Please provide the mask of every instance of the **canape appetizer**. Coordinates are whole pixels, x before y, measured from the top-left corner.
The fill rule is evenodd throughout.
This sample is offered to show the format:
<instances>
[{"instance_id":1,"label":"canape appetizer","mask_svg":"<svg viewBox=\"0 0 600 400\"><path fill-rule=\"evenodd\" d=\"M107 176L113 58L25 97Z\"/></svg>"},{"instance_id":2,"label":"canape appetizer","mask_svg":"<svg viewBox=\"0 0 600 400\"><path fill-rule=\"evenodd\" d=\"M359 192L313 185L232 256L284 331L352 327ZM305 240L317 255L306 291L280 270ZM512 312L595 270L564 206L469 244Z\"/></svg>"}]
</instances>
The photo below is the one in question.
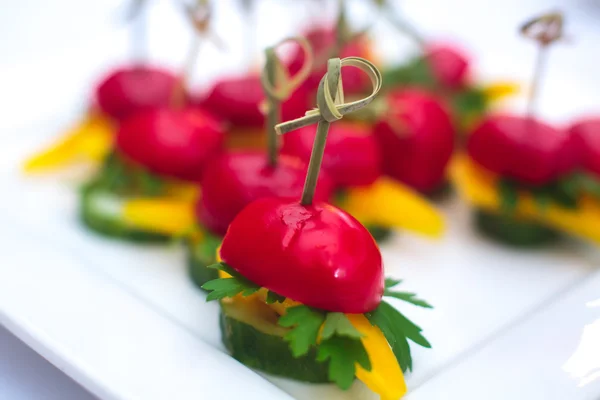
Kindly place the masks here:
<instances>
[{"instance_id":1,"label":"canape appetizer","mask_svg":"<svg viewBox=\"0 0 600 400\"><path fill-rule=\"evenodd\" d=\"M184 72L178 76L163 68L149 65L139 60L132 64L117 68L104 76L94 89L92 99L85 116L56 143L29 158L25 163L24 167L27 172L36 172L56 169L86 161L90 161L95 164L105 159L111 151L115 133L121 123L140 112L144 112L168 107L172 105L183 106L188 100L186 82L193 67L198 47L197 41L191 48ZM197 6L186 9L189 18L198 34L206 34L210 14L204 1L198 1ZM133 34L135 45L134 52L138 52L145 44L144 20L134 26ZM141 19L140 13L146 1L133 1L131 15L135 14L137 20Z\"/></svg>"},{"instance_id":2,"label":"canape appetizer","mask_svg":"<svg viewBox=\"0 0 600 400\"><path fill-rule=\"evenodd\" d=\"M383 16L402 33L408 36L416 45L418 49L418 54L405 63L387 68L383 71L384 80L386 87L391 88L402 86L416 86L425 88L445 97L452 109L452 114L456 124L460 128L456 133L462 133L472 127L491 107L496 101L513 94L518 90L517 85L511 82L496 82L489 85L482 85L474 80L471 56L466 51L456 44L432 41L428 40L413 26L398 16L388 0L376 0Z\"/></svg>"},{"instance_id":3,"label":"canape appetizer","mask_svg":"<svg viewBox=\"0 0 600 400\"><path fill-rule=\"evenodd\" d=\"M579 153L575 137L567 132L542 121L534 116L532 104L537 88L534 84L530 104L530 113L524 116L503 114L489 116L474 129L468 139L467 155L458 159L454 169L455 183L466 199L476 208L475 217L478 228L487 235L505 243L522 246L542 245L556 239L561 231L600 243L600 205L575 189L577 185L573 173L578 163ZM562 14L551 13L532 20L522 27L523 32L541 42L541 52L561 37L563 21ZM537 69L536 78L542 72Z\"/></svg>"},{"instance_id":4,"label":"canape appetizer","mask_svg":"<svg viewBox=\"0 0 600 400\"><path fill-rule=\"evenodd\" d=\"M184 198L196 198L198 184L209 161L222 151L224 140L224 129L219 120L206 111L187 107L186 84L193 68L199 43L193 43L183 72L171 87L167 104L140 109L121 121L115 132L112 149L98 173L84 187L82 191L80 212L82 220L91 228L101 233L136 240L167 240L166 236L143 231L128 223L123 214L123 203L129 199L146 196L156 197L173 196ZM205 34L210 16L207 6L200 0L196 6L185 10L199 34Z\"/></svg>"},{"instance_id":5,"label":"canape appetizer","mask_svg":"<svg viewBox=\"0 0 600 400\"><path fill-rule=\"evenodd\" d=\"M319 111L306 118L279 125L282 132L318 121L317 135L304 190L300 201L277 198L264 198L251 203L239 213L229 227L219 251L220 262L211 267L219 271L220 277L205 284L208 291L207 301L220 300L222 341L234 358L250 367L272 374L312 383L333 382L342 389L349 389L356 377L384 400L400 399L407 390L402 372L413 368L408 340L425 347L431 347L418 327L382 298L394 297L428 309L432 306L410 293L395 292L392 288L399 281L384 278L382 258L377 245L369 233L354 217L330 204L313 200L329 125L344 114L369 103L378 90L376 85L372 96L355 103L339 104L338 91L340 69L344 65L358 66L376 80L378 72L373 65L361 59L330 59L326 75L320 83L318 97Z\"/></svg>"},{"instance_id":6,"label":"canape appetizer","mask_svg":"<svg viewBox=\"0 0 600 400\"><path fill-rule=\"evenodd\" d=\"M177 78L167 70L146 65L132 65L119 68L111 72L99 82L94 91L94 99L84 118L72 128L56 143L34 155L27 160L24 167L27 172L47 171L86 161L99 162L105 157L111 146L115 128L124 120L138 112L165 106L169 103L171 94L177 83Z\"/></svg>"}]
</instances>

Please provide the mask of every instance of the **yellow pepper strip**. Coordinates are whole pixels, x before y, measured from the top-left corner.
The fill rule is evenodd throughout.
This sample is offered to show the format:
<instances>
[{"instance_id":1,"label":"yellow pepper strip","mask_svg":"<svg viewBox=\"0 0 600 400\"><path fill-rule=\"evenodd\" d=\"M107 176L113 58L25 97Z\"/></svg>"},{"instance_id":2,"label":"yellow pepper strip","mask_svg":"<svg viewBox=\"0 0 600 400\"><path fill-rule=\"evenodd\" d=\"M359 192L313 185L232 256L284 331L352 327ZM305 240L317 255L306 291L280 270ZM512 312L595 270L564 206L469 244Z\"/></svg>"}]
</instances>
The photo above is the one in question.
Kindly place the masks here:
<instances>
[{"instance_id":1,"label":"yellow pepper strip","mask_svg":"<svg viewBox=\"0 0 600 400\"><path fill-rule=\"evenodd\" d=\"M520 90L520 86L516 82L508 81L497 81L483 87L483 92L485 96L488 101L493 102L499 101L511 96L516 95Z\"/></svg>"},{"instance_id":2,"label":"yellow pepper strip","mask_svg":"<svg viewBox=\"0 0 600 400\"><path fill-rule=\"evenodd\" d=\"M195 202L199 197L201 192L198 184L181 181L167 181L166 188L166 192L169 197L171 197L183 200L187 200L191 202Z\"/></svg>"},{"instance_id":3,"label":"yellow pepper strip","mask_svg":"<svg viewBox=\"0 0 600 400\"><path fill-rule=\"evenodd\" d=\"M105 157L112 147L114 127L110 120L105 117L93 114L89 114L85 119L69 130L66 134L59 142L40 152L34 155L25 162L24 167L24 172L34 172L45 171L62 167L84 160L89 160L95 162L101 161Z\"/></svg>"},{"instance_id":4,"label":"yellow pepper strip","mask_svg":"<svg viewBox=\"0 0 600 400\"><path fill-rule=\"evenodd\" d=\"M360 365L356 363L356 377L360 380L371 390L379 395L381 400L398 400L406 394L407 389L403 373L387 340L379 328L372 325L363 314L346 314L352 324L363 336L362 341L371 362L371 371L366 371ZM268 306L280 315L284 315L287 308L301 304L288 298L282 303L273 303ZM251 302L258 298L262 302L266 302L267 290L262 287L256 294L246 297L236 296L236 301ZM228 277L227 273L219 270L219 277L224 278ZM219 250L217 250L217 261L221 261Z\"/></svg>"},{"instance_id":5,"label":"yellow pepper strip","mask_svg":"<svg viewBox=\"0 0 600 400\"><path fill-rule=\"evenodd\" d=\"M549 204L547 208L543 210L538 207L530 194L526 192L520 192L516 212L517 216L530 219L571 234L600 244L600 203L588 197L581 198L577 209L567 209L554 204ZM453 179L462 196L477 207L491 211L501 211L501 200L497 188L498 177L494 174L477 165L465 155L456 157L451 168Z\"/></svg>"},{"instance_id":6,"label":"yellow pepper strip","mask_svg":"<svg viewBox=\"0 0 600 400\"><path fill-rule=\"evenodd\" d=\"M196 221L194 210L194 203L188 200L173 198L139 198L125 201L123 207L123 218L126 223L133 227L151 232L159 233L174 236L181 236L187 234L194 228Z\"/></svg>"},{"instance_id":7,"label":"yellow pepper strip","mask_svg":"<svg viewBox=\"0 0 600 400\"><path fill-rule=\"evenodd\" d=\"M403 373L391 348L387 340L379 328L372 325L363 314L346 314L353 326L365 336L361 340L369 356L371 363L371 371L366 371L358 364L356 364L356 377L360 380L372 391L378 394L381 400L397 400L403 397L406 393L407 389Z\"/></svg>"},{"instance_id":8,"label":"yellow pepper strip","mask_svg":"<svg viewBox=\"0 0 600 400\"><path fill-rule=\"evenodd\" d=\"M233 128L227 132L226 139L226 148L231 149L262 149L266 148L266 132L261 128Z\"/></svg>"},{"instance_id":9,"label":"yellow pepper strip","mask_svg":"<svg viewBox=\"0 0 600 400\"><path fill-rule=\"evenodd\" d=\"M343 202L340 206L362 222L366 224L374 224L390 228L405 229L431 237L438 238L443 234L445 227L443 216L424 198L408 187L390 178L381 177L373 184L367 187L354 188L349 190Z\"/></svg>"}]
</instances>

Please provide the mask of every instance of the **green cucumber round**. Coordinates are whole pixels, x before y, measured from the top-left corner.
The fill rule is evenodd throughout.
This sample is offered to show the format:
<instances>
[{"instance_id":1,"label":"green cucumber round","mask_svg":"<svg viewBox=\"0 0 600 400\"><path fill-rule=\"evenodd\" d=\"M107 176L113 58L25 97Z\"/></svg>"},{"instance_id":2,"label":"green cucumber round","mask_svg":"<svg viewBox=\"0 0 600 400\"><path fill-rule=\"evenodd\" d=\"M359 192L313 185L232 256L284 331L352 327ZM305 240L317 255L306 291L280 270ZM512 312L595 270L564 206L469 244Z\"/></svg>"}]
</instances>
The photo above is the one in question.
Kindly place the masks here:
<instances>
[{"instance_id":1,"label":"green cucumber round","mask_svg":"<svg viewBox=\"0 0 600 400\"><path fill-rule=\"evenodd\" d=\"M328 383L328 363L316 361L316 349L312 349L304 356L295 359L290 349L289 343L282 338L289 331L277 324L278 315L265 305L260 312L241 302L230 304L222 302L221 307L220 324L222 336L222 342L234 358L249 367L274 375L312 383Z\"/></svg>"},{"instance_id":2,"label":"green cucumber round","mask_svg":"<svg viewBox=\"0 0 600 400\"><path fill-rule=\"evenodd\" d=\"M126 240L138 243L164 243L172 239L169 236L155 233L147 232L131 227L121 217L122 197L92 183L83 188L80 193L79 206L79 212L80 220L91 230L104 236Z\"/></svg>"},{"instance_id":3,"label":"green cucumber round","mask_svg":"<svg viewBox=\"0 0 600 400\"><path fill-rule=\"evenodd\" d=\"M476 225L479 230L487 236L502 243L517 247L529 248L542 246L554 242L560 238L560 233L534 221L517 218L506 214L498 214L478 209L474 215Z\"/></svg>"},{"instance_id":4,"label":"green cucumber round","mask_svg":"<svg viewBox=\"0 0 600 400\"><path fill-rule=\"evenodd\" d=\"M216 263L216 248L210 252L206 243L194 243L191 239L187 243L187 262L188 276L194 285L203 290L202 287L208 281L218 278L218 270L209 268L206 267L215 263Z\"/></svg>"}]
</instances>

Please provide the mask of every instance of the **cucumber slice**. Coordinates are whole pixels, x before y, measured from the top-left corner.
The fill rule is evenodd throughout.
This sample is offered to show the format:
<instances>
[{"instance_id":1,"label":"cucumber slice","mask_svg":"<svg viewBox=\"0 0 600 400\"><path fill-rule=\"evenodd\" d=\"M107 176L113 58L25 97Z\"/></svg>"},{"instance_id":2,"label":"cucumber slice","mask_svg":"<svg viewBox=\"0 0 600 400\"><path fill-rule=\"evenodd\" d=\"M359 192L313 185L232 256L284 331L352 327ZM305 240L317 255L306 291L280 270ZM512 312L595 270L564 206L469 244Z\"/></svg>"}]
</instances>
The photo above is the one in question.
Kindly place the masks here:
<instances>
[{"instance_id":1,"label":"cucumber slice","mask_svg":"<svg viewBox=\"0 0 600 400\"><path fill-rule=\"evenodd\" d=\"M218 270L207 268L207 266L216 263L216 252L221 243L222 238L210 235L205 235L205 239L201 242L195 244L191 239L187 243L187 258L188 276L195 285L202 290L201 286L211 280L218 278Z\"/></svg>"},{"instance_id":2,"label":"cucumber slice","mask_svg":"<svg viewBox=\"0 0 600 400\"><path fill-rule=\"evenodd\" d=\"M220 324L222 336L222 342L234 358L249 367L274 375L312 383L328 383L328 362L316 362L316 350L312 349L304 356L296 358L292 355L289 345L282 337L289 331L277 324L279 315L262 302L249 300L240 301L230 299L221 302Z\"/></svg>"},{"instance_id":3,"label":"cucumber slice","mask_svg":"<svg viewBox=\"0 0 600 400\"><path fill-rule=\"evenodd\" d=\"M479 209L477 209L474 215L476 225L479 230L487 236L502 243L517 247L529 248L542 246L554 242L560 238L560 233L552 229L531 220L518 219L509 215L493 213Z\"/></svg>"},{"instance_id":4,"label":"cucumber slice","mask_svg":"<svg viewBox=\"0 0 600 400\"><path fill-rule=\"evenodd\" d=\"M127 225L122 219L121 211L122 207L122 197L111 192L92 182L84 187L81 191L79 209L80 220L90 229L105 236L127 240L138 243L163 243L172 239L169 236L142 231Z\"/></svg>"},{"instance_id":5,"label":"cucumber slice","mask_svg":"<svg viewBox=\"0 0 600 400\"><path fill-rule=\"evenodd\" d=\"M382 226L376 225L367 225L365 226L375 240L376 242L380 243L386 240L392 235L393 231L390 229Z\"/></svg>"}]
</instances>

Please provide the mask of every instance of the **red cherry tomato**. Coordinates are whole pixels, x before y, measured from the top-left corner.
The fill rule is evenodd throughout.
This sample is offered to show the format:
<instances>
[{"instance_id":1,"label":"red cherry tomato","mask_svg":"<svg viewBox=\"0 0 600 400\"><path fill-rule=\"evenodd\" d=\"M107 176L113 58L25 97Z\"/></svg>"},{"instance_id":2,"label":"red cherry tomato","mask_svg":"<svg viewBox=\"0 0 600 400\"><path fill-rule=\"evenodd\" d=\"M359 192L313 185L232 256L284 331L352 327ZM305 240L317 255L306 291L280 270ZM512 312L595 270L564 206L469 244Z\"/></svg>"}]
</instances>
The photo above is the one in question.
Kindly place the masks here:
<instances>
[{"instance_id":1,"label":"red cherry tomato","mask_svg":"<svg viewBox=\"0 0 600 400\"><path fill-rule=\"evenodd\" d=\"M578 155L575 143L565 130L558 129L539 120L525 116L505 115L489 116L475 129L469 137L467 148L469 155L482 166L502 176L509 177L526 184L538 186L550 183L573 169L578 164Z\"/></svg>"},{"instance_id":2,"label":"red cherry tomato","mask_svg":"<svg viewBox=\"0 0 600 400\"><path fill-rule=\"evenodd\" d=\"M142 165L154 173L186 180L197 181L201 178L203 170L211 158L222 150L224 142L224 132L221 126L210 114L196 110L157 109L138 113L123 122L116 133L116 147L119 152L131 160Z\"/></svg>"},{"instance_id":3,"label":"red cherry tomato","mask_svg":"<svg viewBox=\"0 0 600 400\"><path fill-rule=\"evenodd\" d=\"M208 166L202 182L202 195L196 206L197 214L201 223L212 232L223 235L231 222L242 209L254 200L265 197L279 197L297 200L301 196L306 176L307 165L297 158L283 155L279 157L277 165L273 167L269 166L264 152L254 151L226 153ZM315 198L319 201L326 201L330 198L332 191L332 183L325 173L320 173Z\"/></svg>"},{"instance_id":4,"label":"red cherry tomato","mask_svg":"<svg viewBox=\"0 0 600 400\"><path fill-rule=\"evenodd\" d=\"M321 62L321 65L315 67L309 78L305 81L304 86L311 92L316 91L319 83L327 69L325 61L333 55L329 54L336 42L336 33L334 29L321 27L310 30L304 35L311 45L314 54L314 58L317 62ZM350 94L359 93L369 87L370 83L369 78L357 68L344 68L342 73L345 93ZM363 37L360 37L345 45L341 51L339 57L343 58L352 56L356 56L370 59L367 40ZM288 65L290 73L294 74L298 72L304 63L304 53L299 46L294 49Z\"/></svg>"},{"instance_id":5,"label":"red cherry tomato","mask_svg":"<svg viewBox=\"0 0 600 400\"><path fill-rule=\"evenodd\" d=\"M263 127L265 123L265 118L260 106L265 97L259 75L248 75L246 76L224 79L216 83L205 98L199 101L199 105L225 121L229 122L235 126L244 127ZM293 119L303 116L308 106L309 101L307 89L301 87L292 94L289 99L282 103L281 116L282 121Z\"/></svg>"},{"instance_id":6,"label":"red cherry tomato","mask_svg":"<svg viewBox=\"0 0 600 400\"><path fill-rule=\"evenodd\" d=\"M381 174L381 156L376 139L371 132L371 128L361 124L341 122L330 125L322 168L333 180L337 188L371 185ZM283 145L281 150L282 154L290 154L308 162L311 154L316 132L316 126L308 126L283 135Z\"/></svg>"},{"instance_id":7,"label":"red cherry tomato","mask_svg":"<svg viewBox=\"0 0 600 400\"><path fill-rule=\"evenodd\" d=\"M253 202L241 211L231 224L223 241L220 253L222 260L251 281L281 295L309 306L333 312L352 313L364 313L374 310L380 302L383 294L384 273L380 251L368 231L355 219L345 212L331 205L319 202L305 207L296 201L274 198L266 198Z\"/></svg>"},{"instance_id":8,"label":"red cherry tomato","mask_svg":"<svg viewBox=\"0 0 600 400\"><path fill-rule=\"evenodd\" d=\"M374 129L375 135L379 143L383 159L384 172L394 178L422 192L427 193L434 190L443 183L446 177L446 168L453 152L455 133L450 114L445 105L431 93L421 89L403 89L390 92L387 96L388 113L387 118L378 122Z\"/></svg>"},{"instance_id":9,"label":"red cherry tomato","mask_svg":"<svg viewBox=\"0 0 600 400\"><path fill-rule=\"evenodd\" d=\"M118 120L122 120L137 112L154 108L168 107L173 90L177 83L177 78L168 71L148 66L130 66L114 71L102 80L96 89L96 101L100 109L105 113Z\"/></svg>"},{"instance_id":10,"label":"red cherry tomato","mask_svg":"<svg viewBox=\"0 0 600 400\"><path fill-rule=\"evenodd\" d=\"M464 52L455 47L442 44L433 44L426 49L425 57L436 80L443 86L452 89L458 89L467 85L469 77L470 62Z\"/></svg>"},{"instance_id":11,"label":"red cherry tomato","mask_svg":"<svg viewBox=\"0 0 600 400\"><path fill-rule=\"evenodd\" d=\"M571 126L569 131L573 138L577 143L581 157L582 166L591 173L600 176L600 118L591 117L579 121Z\"/></svg>"}]
</instances>

